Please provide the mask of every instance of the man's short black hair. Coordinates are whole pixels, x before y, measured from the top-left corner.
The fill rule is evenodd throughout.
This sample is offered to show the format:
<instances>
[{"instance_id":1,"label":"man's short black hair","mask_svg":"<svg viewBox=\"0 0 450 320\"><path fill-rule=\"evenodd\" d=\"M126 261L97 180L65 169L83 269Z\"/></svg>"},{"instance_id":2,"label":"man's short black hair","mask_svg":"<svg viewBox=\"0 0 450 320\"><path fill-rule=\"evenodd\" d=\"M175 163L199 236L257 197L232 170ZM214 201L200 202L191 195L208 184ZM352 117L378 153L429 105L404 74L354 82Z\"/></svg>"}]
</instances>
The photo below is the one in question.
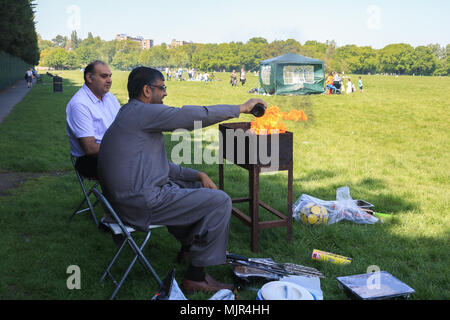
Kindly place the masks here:
<instances>
[{"instance_id":1,"label":"man's short black hair","mask_svg":"<svg viewBox=\"0 0 450 320\"><path fill-rule=\"evenodd\" d=\"M86 67L84 71L84 80L86 84L87 82L87 74L90 73L92 74L94 71L96 65L100 64L107 65L106 63L100 60L97 60L90 62Z\"/></svg>"},{"instance_id":2,"label":"man's short black hair","mask_svg":"<svg viewBox=\"0 0 450 320\"><path fill-rule=\"evenodd\" d=\"M128 83L127 87L130 99L137 99L140 95L144 86L147 85L151 86L155 84L158 78L164 82L164 75L158 70L153 68L145 67L137 67L132 70L128 78Z\"/></svg>"}]
</instances>

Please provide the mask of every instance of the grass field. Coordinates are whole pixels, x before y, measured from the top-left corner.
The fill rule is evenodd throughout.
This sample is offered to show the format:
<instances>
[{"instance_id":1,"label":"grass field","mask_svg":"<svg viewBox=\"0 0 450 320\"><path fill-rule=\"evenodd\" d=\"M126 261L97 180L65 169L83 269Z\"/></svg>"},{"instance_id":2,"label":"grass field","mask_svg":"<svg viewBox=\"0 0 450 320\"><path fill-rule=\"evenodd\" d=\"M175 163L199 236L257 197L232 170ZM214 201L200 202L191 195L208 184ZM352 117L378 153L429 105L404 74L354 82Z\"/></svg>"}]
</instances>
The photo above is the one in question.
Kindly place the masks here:
<instances>
[{"instance_id":1,"label":"grass field","mask_svg":"<svg viewBox=\"0 0 450 320\"><path fill-rule=\"evenodd\" d=\"M311 227L294 222L292 242L286 243L286 229L271 229L260 232L260 252L254 255L250 250L250 230L234 217L231 222L228 251L252 257L270 257L279 262L290 262L319 268L327 277L320 282L325 299L347 299L335 277L363 273L372 265L389 272L416 290L413 299L450 299L450 222L448 210L450 206L450 91L450 78L363 76L365 92L339 96L278 96L262 97L271 105L278 105L283 112L302 107L310 118L307 123L285 122L294 135L294 201L304 193L325 200L334 200L338 186L349 186L353 198L365 200L375 205L376 211L392 214L393 220L385 224L359 225L348 222ZM107 299L112 292L113 286L109 281L99 285L99 279L114 251L110 235L97 230L88 216L75 218L69 223L69 217L81 198L81 193L70 163L68 139L65 134L65 106L82 83L82 74L77 71L57 72L64 77L64 93L53 93L50 83L38 84L0 125L0 173L40 173L21 186L0 193L0 223L3 227L0 237L0 299ZM231 87L228 82L230 75L218 73L220 81L210 83L167 81L168 93L165 103L172 106L187 104L239 104L255 96L246 92L257 85L257 77L250 76L245 87ZM187 267L174 262L179 246L165 229L154 231L147 252L153 259L158 274L163 277L175 266L179 284ZM157 290L156 283L137 265L118 295L117 299L150 299ZM260 198L280 211L286 212L287 174L262 175ZM233 197L246 195L248 188L248 172L234 166L225 166L225 191ZM352 265L341 266L311 261L312 249L320 249L353 258ZM126 82L128 73L115 70L112 91L124 105L127 101ZM81 290L69 290L66 285L69 265L78 265L81 270ZM220 266L207 269L213 276L223 281L233 281L230 266ZM206 172L218 183L218 165L191 165ZM240 299L255 299L257 292L247 289L240 292ZM189 299L208 299L208 294L193 294ZM174 146L167 134L168 152ZM250 121L251 116L243 116L239 121Z\"/></svg>"}]
</instances>

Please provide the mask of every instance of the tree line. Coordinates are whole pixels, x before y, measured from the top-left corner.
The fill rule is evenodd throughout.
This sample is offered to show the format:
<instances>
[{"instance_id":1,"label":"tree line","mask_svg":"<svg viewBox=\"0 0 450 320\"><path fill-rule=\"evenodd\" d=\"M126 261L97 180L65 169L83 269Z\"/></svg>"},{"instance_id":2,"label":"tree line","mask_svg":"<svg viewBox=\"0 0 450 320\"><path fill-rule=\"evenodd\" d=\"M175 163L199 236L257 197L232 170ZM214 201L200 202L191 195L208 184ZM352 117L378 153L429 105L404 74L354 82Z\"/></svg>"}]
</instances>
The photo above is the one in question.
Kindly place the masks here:
<instances>
[{"instance_id":1,"label":"tree line","mask_svg":"<svg viewBox=\"0 0 450 320\"><path fill-rule=\"evenodd\" d=\"M403 75L436 75L443 76L450 75L450 45L443 47L438 44L414 47L408 44L401 43L388 45L381 49L374 49L369 46L346 45L338 47L334 41L319 42L315 41L306 41L303 45L294 39L278 40L269 43L266 39L259 37L252 38L245 43L237 42L214 44L188 44L172 48L164 43L153 47L148 50L141 49L139 43L130 40L118 41L105 41L89 33L87 39L80 39L74 30L70 38L59 35L51 40L43 40L39 35L40 65L60 69L72 69L85 67L91 60L100 59L108 63L114 68L121 70L129 70L138 65L178 68L178 67L191 68L208 71L230 71L242 68L249 71L258 70L260 61L278 56L289 52L323 60L325 64L326 71L335 71L358 74L393 73Z\"/></svg>"},{"instance_id":2,"label":"tree line","mask_svg":"<svg viewBox=\"0 0 450 320\"><path fill-rule=\"evenodd\" d=\"M34 9L35 7L34 0L2 0L0 7L0 52L3 51L11 55L19 58L31 65L36 65L39 63L40 55L35 27L34 16Z\"/></svg>"}]
</instances>

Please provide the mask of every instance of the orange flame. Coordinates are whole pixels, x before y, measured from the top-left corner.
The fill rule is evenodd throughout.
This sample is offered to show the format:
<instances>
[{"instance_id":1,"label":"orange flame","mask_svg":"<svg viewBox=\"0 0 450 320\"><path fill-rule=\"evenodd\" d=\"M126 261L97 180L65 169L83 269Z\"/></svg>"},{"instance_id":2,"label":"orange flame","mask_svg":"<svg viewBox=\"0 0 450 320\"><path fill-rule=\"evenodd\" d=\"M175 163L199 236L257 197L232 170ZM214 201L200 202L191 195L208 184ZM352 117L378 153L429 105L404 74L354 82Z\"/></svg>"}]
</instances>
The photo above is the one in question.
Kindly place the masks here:
<instances>
[{"instance_id":1,"label":"orange flame","mask_svg":"<svg viewBox=\"0 0 450 320\"><path fill-rule=\"evenodd\" d=\"M251 128L252 132L258 135L269 134L273 134L284 133L288 130L282 120L305 121L309 120L303 110L292 110L288 112L280 112L278 106L268 107L263 117L257 118L251 124Z\"/></svg>"},{"instance_id":2,"label":"orange flame","mask_svg":"<svg viewBox=\"0 0 450 320\"><path fill-rule=\"evenodd\" d=\"M300 120L303 121L307 121L308 119L307 115L305 114L303 110L292 110L288 112L282 112L281 115L284 120L291 120L296 121L296 122Z\"/></svg>"},{"instance_id":3,"label":"orange flame","mask_svg":"<svg viewBox=\"0 0 450 320\"><path fill-rule=\"evenodd\" d=\"M271 134L284 133L288 130L281 120L281 115L277 106L267 108L264 116L255 119L251 124L251 128L254 133L258 135L263 134Z\"/></svg>"}]
</instances>

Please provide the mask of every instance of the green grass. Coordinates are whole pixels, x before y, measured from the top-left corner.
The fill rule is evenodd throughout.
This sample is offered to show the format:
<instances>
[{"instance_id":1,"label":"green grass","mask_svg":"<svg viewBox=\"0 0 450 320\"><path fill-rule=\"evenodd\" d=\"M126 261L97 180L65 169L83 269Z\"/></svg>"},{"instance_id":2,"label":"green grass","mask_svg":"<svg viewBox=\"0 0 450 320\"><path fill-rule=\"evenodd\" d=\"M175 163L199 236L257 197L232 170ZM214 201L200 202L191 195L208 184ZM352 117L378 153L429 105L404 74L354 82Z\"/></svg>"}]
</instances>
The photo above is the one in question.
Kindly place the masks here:
<instances>
[{"instance_id":1,"label":"green grass","mask_svg":"<svg viewBox=\"0 0 450 320\"><path fill-rule=\"evenodd\" d=\"M286 243L286 229L267 229L260 233L259 254L250 252L250 230L236 219L232 218L229 239L229 250L242 255L272 258L279 262L290 262L316 267L326 275L321 284L325 299L348 299L337 284L336 277L364 273L370 265L376 265L389 272L415 289L414 299L449 299L450 252L449 248L450 166L450 134L449 92L450 78L364 76L365 92L346 96L277 96L263 97L271 105L278 105L283 112L295 108L303 108L311 119L305 123L285 122L294 135L294 201L304 193L326 200L333 200L338 187L346 185L350 187L352 197L372 202L379 212L391 213L394 218L389 224L359 225L344 221L328 226L307 227L294 221L293 241ZM81 193L69 161L69 146L65 131L65 106L81 84L83 74L73 71L58 73L64 77L64 93L53 93L50 84L37 85L0 125L0 171L25 172L42 172L42 177L29 179L23 186L4 192L6 196L0 196L0 222L4 229L0 236L0 299L107 299L114 289L109 281L99 285L99 279L114 250L110 236L97 230L89 217L76 217L69 223L69 216L80 200ZM225 103L239 104L255 96L247 93L250 88L257 87L257 78L250 75L246 87L230 87L229 74L219 74L220 81L209 83L167 81L169 95L164 102L169 105L197 104L204 105ZM160 276L164 276L175 266L180 284L186 267L173 262L180 245L162 228L153 233L147 252ZM260 198L281 212L286 212L287 174L281 173L261 176ZM136 266L118 295L118 299L150 299L158 288L140 266ZM225 166L225 191L233 197L246 195L248 188L248 172L235 166ZM354 258L351 265L341 266L311 261L312 249L324 250ZM128 72L115 71L112 91L124 105L127 101L126 84ZM67 268L70 264L81 267L81 290L67 290ZM233 281L229 266L209 267L208 272L222 281ZM206 172L218 183L218 165L191 165ZM244 289L240 293L241 299L255 299L256 292ZM208 299L208 294L194 294L189 299ZM174 144L167 134L168 153ZM238 121L250 121L251 116L243 116Z\"/></svg>"}]
</instances>

